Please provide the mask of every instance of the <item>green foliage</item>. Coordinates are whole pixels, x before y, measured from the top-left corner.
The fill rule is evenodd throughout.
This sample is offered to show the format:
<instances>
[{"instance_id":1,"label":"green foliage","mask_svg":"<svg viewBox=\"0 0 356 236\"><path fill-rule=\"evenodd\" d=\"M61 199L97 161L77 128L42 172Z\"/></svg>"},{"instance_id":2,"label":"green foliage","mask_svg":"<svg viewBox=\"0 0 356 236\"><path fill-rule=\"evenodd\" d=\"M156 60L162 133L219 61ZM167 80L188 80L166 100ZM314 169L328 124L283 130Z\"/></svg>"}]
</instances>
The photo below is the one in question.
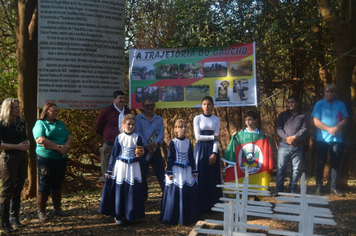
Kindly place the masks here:
<instances>
[{"instance_id":1,"label":"green foliage","mask_svg":"<svg viewBox=\"0 0 356 236\"><path fill-rule=\"evenodd\" d=\"M70 166L70 172L74 174L81 173L84 171L91 171L87 169L82 170L83 166L79 163L85 164L92 167L93 171L98 171L98 168L95 169L94 166L100 166L100 155L99 150L102 144L102 138L94 132L94 128L96 120L100 112L99 110L62 110L59 114L58 118L64 122L65 122L73 138L73 143L69 150L69 158L78 164Z\"/></svg>"},{"instance_id":2,"label":"green foliage","mask_svg":"<svg viewBox=\"0 0 356 236\"><path fill-rule=\"evenodd\" d=\"M6 98L11 97L17 97L17 70L15 34L15 20L14 1L5 1L1 8L0 15L0 88L1 86L0 99L1 101Z\"/></svg>"}]
</instances>

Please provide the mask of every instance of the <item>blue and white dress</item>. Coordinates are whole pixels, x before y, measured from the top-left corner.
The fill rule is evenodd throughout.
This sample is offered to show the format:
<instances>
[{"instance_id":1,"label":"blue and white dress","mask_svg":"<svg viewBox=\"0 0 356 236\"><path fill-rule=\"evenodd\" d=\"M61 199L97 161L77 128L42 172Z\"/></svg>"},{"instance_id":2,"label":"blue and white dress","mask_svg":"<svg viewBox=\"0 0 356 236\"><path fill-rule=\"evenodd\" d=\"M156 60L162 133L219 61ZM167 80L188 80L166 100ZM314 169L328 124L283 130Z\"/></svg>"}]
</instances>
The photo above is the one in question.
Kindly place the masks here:
<instances>
[{"instance_id":1,"label":"blue and white dress","mask_svg":"<svg viewBox=\"0 0 356 236\"><path fill-rule=\"evenodd\" d=\"M219 198L222 197L222 189L215 186L222 183L221 163L218 148L218 142L215 137L215 135L220 133L220 120L217 116L211 115L207 116L207 115L202 114L194 117L194 130L196 141L194 152L194 156L197 170L199 174L198 178L199 196L200 212L210 212L212 207L217 203L220 202ZM214 153L217 155L216 162L214 165L210 166L209 163L209 157Z\"/></svg>"},{"instance_id":2,"label":"blue and white dress","mask_svg":"<svg viewBox=\"0 0 356 236\"><path fill-rule=\"evenodd\" d=\"M126 219L127 221L131 221L145 217L144 203L143 198L142 179L140 166L138 161L139 159L135 157L135 146L142 146L142 141L140 136L136 133L128 133L124 132L116 137L111 155L107 173L111 177L106 179L101 201L99 209L99 213L106 215L114 216L118 220Z\"/></svg>"},{"instance_id":3,"label":"blue and white dress","mask_svg":"<svg viewBox=\"0 0 356 236\"><path fill-rule=\"evenodd\" d=\"M170 224L178 224L182 225L190 223L196 223L199 219L199 207L198 188L196 180L192 175L197 173L195 166L192 145L188 139L174 138L169 145L169 151L167 161L167 168L165 182L165 187L163 195L162 206L160 218L162 222ZM174 178L172 180L168 179L170 175Z\"/></svg>"}]
</instances>

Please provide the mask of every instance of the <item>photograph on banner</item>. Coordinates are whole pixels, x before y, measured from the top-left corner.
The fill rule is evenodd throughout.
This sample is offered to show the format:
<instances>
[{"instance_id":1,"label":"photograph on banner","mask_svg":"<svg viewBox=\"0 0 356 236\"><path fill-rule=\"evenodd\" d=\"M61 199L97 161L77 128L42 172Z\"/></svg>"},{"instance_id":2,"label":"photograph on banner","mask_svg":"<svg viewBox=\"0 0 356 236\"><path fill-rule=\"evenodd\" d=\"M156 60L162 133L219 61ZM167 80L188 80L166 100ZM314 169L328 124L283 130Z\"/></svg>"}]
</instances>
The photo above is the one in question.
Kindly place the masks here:
<instances>
[{"instance_id":1,"label":"photograph on banner","mask_svg":"<svg viewBox=\"0 0 356 236\"><path fill-rule=\"evenodd\" d=\"M182 101L184 100L184 87L182 86L162 86L161 89L160 93L161 95L161 101L163 102Z\"/></svg>"},{"instance_id":2,"label":"photograph on banner","mask_svg":"<svg viewBox=\"0 0 356 236\"><path fill-rule=\"evenodd\" d=\"M130 108L137 109L142 107L142 101L147 97L151 97L155 102L157 108L169 108L200 107L201 99L205 96L212 96L216 107L241 106L253 106L257 104L256 93L255 43L250 43L246 44L239 44L222 47L196 48L150 49L130 49L130 69L129 74L130 78L129 82L130 88Z\"/></svg>"},{"instance_id":3,"label":"photograph on banner","mask_svg":"<svg viewBox=\"0 0 356 236\"><path fill-rule=\"evenodd\" d=\"M179 70L180 78L183 79L192 79L201 78L203 77L203 73L202 64L200 63L181 63L179 66Z\"/></svg>"},{"instance_id":4,"label":"photograph on banner","mask_svg":"<svg viewBox=\"0 0 356 236\"><path fill-rule=\"evenodd\" d=\"M156 77L158 80L169 79L178 79L178 65L174 64L158 64L160 65L156 65Z\"/></svg>"},{"instance_id":5,"label":"photograph on banner","mask_svg":"<svg viewBox=\"0 0 356 236\"><path fill-rule=\"evenodd\" d=\"M204 75L206 78L211 77L226 77L227 75L227 63L225 62L206 62L208 63L204 63Z\"/></svg>"},{"instance_id":6,"label":"photograph on banner","mask_svg":"<svg viewBox=\"0 0 356 236\"><path fill-rule=\"evenodd\" d=\"M189 101L201 101L202 97L206 96L210 94L210 86L208 85L190 85L186 86L186 100Z\"/></svg>"},{"instance_id":7,"label":"photograph on banner","mask_svg":"<svg viewBox=\"0 0 356 236\"><path fill-rule=\"evenodd\" d=\"M152 65L136 65L133 67L132 74L132 80L153 80L154 78L154 66Z\"/></svg>"}]
</instances>

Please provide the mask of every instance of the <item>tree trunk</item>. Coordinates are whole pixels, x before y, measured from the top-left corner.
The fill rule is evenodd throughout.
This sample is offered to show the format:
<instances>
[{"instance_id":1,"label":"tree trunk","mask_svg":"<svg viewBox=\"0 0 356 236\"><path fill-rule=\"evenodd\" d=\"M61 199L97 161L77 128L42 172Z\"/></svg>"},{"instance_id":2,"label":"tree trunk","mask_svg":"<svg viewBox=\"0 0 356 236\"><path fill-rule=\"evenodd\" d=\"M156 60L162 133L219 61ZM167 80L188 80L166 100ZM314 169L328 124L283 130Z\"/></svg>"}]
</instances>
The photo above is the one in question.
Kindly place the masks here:
<instances>
[{"instance_id":1,"label":"tree trunk","mask_svg":"<svg viewBox=\"0 0 356 236\"><path fill-rule=\"evenodd\" d=\"M33 30L37 27L36 14L37 0L28 1L16 1L17 6L16 13L16 32L17 54L18 78L18 97L21 103L27 126L27 134L31 144L29 159L28 174L28 178L22 193L23 198L36 197L36 164L35 143L33 139L32 130L37 118L37 30ZM30 24L32 21L31 33L29 32Z\"/></svg>"}]
</instances>

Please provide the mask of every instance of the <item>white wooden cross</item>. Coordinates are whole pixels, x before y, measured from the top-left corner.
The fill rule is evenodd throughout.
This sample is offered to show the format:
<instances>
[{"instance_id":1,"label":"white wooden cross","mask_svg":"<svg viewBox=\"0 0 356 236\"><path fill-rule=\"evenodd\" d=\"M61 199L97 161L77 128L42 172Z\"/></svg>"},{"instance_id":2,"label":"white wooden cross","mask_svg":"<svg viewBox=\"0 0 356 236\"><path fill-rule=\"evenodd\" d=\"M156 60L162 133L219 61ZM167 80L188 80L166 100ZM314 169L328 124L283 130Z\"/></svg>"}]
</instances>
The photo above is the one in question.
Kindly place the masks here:
<instances>
[{"instance_id":1,"label":"white wooden cross","mask_svg":"<svg viewBox=\"0 0 356 236\"><path fill-rule=\"evenodd\" d=\"M248 200L248 196L269 196L270 194L266 186L254 185L249 185L249 168L246 166L245 178L242 185L238 183L238 182L237 169L234 164L235 180L236 183L226 183L222 185L217 185L217 187L222 187L225 189L222 193L229 194L235 194L235 198L230 198L224 197L219 199L227 203L217 203L211 210L224 213L224 221L207 219L204 221L207 223L223 226L223 230L209 229L197 229L196 232L206 234L211 234L228 236L239 235L266 235L264 234L246 232L248 228L268 230L268 226L249 224L247 222L247 216L255 216L268 218L272 218L271 204L267 202L251 201ZM258 190L253 188L261 188L267 190Z\"/></svg>"},{"instance_id":2,"label":"white wooden cross","mask_svg":"<svg viewBox=\"0 0 356 236\"><path fill-rule=\"evenodd\" d=\"M314 225L315 224L336 225L335 221L332 218L332 214L330 210L326 208L318 207L314 206L310 206L311 204L316 205L328 205L327 198L324 196L306 195L305 173L302 174L301 181L301 190L300 194L282 193L278 193L282 197L277 197L276 200L286 202L293 203L291 204L281 203L277 203L274 209L275 212L279 212L284 214L273 214L273 218L282 220L299 222L299 228L298 232L294 232L281 230L271 230L267 231L271 234L284 235L291 235L308 236L313 235Z\"/></svg>"}]
</instances>

